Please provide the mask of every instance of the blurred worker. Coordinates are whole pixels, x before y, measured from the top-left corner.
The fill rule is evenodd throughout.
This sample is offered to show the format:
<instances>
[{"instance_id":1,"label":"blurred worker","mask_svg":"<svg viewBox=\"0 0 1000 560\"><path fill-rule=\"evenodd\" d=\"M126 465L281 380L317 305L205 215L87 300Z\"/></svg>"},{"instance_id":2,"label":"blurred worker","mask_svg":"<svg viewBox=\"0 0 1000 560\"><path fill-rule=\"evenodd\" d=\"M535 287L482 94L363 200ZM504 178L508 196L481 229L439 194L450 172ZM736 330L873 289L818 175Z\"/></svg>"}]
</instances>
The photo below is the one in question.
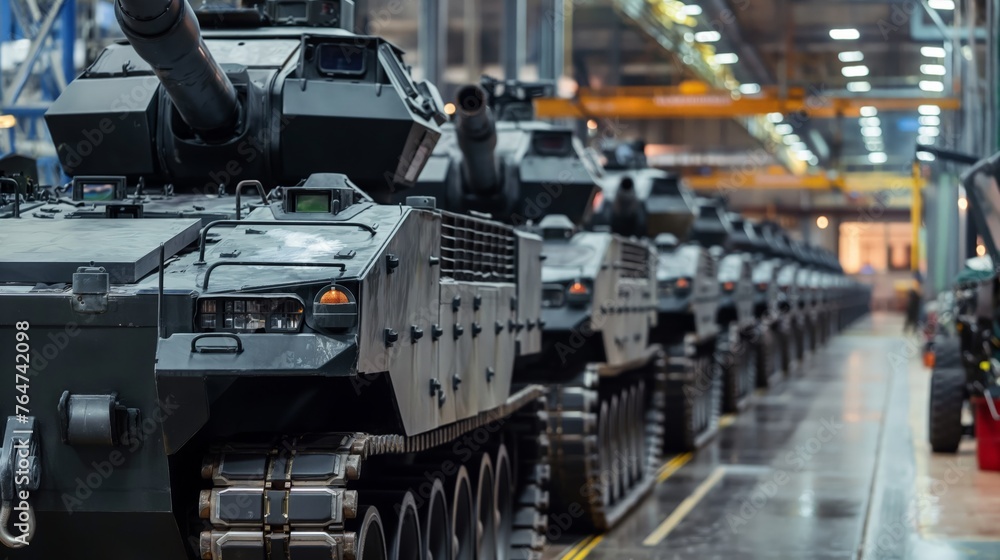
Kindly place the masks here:
<instances>
[{"instance_id":1,"label":"blurred worker","mask_svg":"<svg viewBox=\"0 0 1000 560\"><path fill-rule=\"evenodd\" d=\"M915 333L918 329L921 312L921 301L920 280L915 278L907 294L907 301L905 321L903 330L904 334L910 332Z\"/></svg>"}]
</instances>

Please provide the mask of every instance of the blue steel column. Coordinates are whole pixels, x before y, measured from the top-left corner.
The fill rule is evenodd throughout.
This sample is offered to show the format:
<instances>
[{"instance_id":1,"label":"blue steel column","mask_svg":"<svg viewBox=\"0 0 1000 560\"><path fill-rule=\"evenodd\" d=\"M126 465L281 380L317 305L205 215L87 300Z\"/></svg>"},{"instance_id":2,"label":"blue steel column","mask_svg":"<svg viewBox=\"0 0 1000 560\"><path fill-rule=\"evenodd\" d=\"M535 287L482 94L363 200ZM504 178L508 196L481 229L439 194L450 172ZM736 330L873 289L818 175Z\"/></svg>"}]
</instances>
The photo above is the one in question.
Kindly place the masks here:
<instances>
[{"instance_id":1,"label":"blue steel column","mask_svg":"<svg viewBox=\"0 0 1000 560\"><path fill-rule=\"evenodd\" d=\"M74 56L76 33L76 0L67 0L62 7L61 19L59 31L62 49L62 71L67 84L75 78Z\"/></svg>"},{"instance_id":2,"label":"blue steel column","mask_svg":"<svg viewBox=\"0 0 1000 560\"><path fill-rule=\"evenodd\" d=\"M447 38L448 28L447 24L448 0L422 0L419 18L418 42L420 55L420 64L423 70L425 79L440 87L446 62L443 57L447 51Z\"/></svg>"},{"instance_id":3,"label":"blue steel column","mask_svg":"<svg viewBox=\"0 0 1000 560\"><path fill-rule=\"evenodd\" d=\"M564 66L564 43L565 11L564 0L543 0L542 4L543 8L540 33L541 42L539 68L539 77L544 80L555 80L562 75Z\"/></svg>"},{"instance_id":4,"label":"blue steel column","mask_svg":"<svg viewBox=\"0 0 1000 560\"><path fill-rule=\"evenodd\" d=\"M526 47L526 0L504 0L503 53L504 76L507 80L518 79L520 70L524 66Z\"/></svg>"}]
</instances>

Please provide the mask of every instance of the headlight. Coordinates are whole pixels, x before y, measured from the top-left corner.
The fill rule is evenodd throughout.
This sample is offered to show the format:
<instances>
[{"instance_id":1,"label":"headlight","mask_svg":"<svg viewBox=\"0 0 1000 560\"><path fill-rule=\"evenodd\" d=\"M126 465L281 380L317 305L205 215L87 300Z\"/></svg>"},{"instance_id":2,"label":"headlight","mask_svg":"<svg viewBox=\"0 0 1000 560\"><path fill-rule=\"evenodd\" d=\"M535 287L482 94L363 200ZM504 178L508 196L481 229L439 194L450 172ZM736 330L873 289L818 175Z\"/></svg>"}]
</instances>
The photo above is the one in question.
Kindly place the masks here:
<instances>
[{"instance_id":1,"label":"headlight","mask_svg":"<svg viewBox=\"0 0 1000 560\"><path fill-rule=\"evenodd\" d=\"M566 304L566 288L559 284L548 284L543 286L542 306L546 308L559 308Z\"/></svg>"},{"instance_id":2,"label":"headlight","mask_svg":"<svg viewBox=\"0 0 1000 560\"><path fill-rule=\"evenodd\" d=\"M246 296L234 295L232 296L215 296L198 300L196 323L200 331L209 332L265 333L291 333L300 331L303 323L304 309L303 303L296 296L276 295Z\"/></svg>"},{"instance_id":3,"label":"headlight","mask_svg":"<svg viewBox=\"0 0 1000 560\"><path fill-rule=\"evenodd\" d=\"M669 297L674 295L679 296L685 296L690 291L691 285L691 279L684 277L659 281L658 287L659 295L662 297Z\"/></svg>"}]
</instances>

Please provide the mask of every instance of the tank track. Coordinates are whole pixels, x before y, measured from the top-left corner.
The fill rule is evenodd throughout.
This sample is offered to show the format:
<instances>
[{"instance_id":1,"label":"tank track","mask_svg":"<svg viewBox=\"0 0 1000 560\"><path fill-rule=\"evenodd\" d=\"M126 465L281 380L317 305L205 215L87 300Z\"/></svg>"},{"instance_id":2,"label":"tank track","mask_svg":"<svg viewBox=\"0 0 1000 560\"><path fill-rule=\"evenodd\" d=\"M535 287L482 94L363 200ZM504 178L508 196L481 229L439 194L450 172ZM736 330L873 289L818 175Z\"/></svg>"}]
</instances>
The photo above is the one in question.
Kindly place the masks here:
<instances>
[{"instance_id":1,"label":"tank track","mask_svg":"<svg viewBox=\"0 0 1000 560\"><path fill-rule=\"evenodd\" d=\"M746 408L755 386L757 379L757 346L751 342L752 328L740 329L738 325L734 320L720 334L717 340L716 353L716 360L720 369L723 382L722 391L722 411L727 413L740 411Z\"/></svg>"},{"instance_id":2,"label":"tank track","mask_svg":"<svg viewBox=\"0 0 1000 560\"><path fill-rule=\"evenodd\" d=\"M756 355L757 361L756 384L757 388L767 389L776 385L782 377L782 355L780 335L780 323L770 320L760 322L760 332L756 344Z\"/></svg>"},{"instance_id":3,"label":"tank track","mask_svg":"<svg viewBox=\"0 0 1000 560\"><path fill-rule=\"evenodd\" d=\"M510 558L538 559L545 544L548 468L545 463L548 447L543 431L545 423L545 388L535 385L521 388L502 406L488 412L414 437L345 432L291 437L268 444L229 444L210 451L202 466L202 478L211 481L212 488L200 491L198 516L212 527L199 535L200 556L206 560L258 559L263 560L358 560L359 524L369 506L378 502L376 490L366 499L366 488L379 488L379 480L366 480L363 486L359 482L366 461L381 456L421 453L450 442L480 428L501 433L488 427L499 421L509 426L502 434L511 436L516 493ZM390 527L384 527L386 541L391 540ZM383 512L383 521L393 513Z\"/></svg>"},{"instance_id":4,"label":"tank track","mask_svg":"<svg viewBox=\"0 0 1000 560\"><path fill-rule=\"evenodd\" d=\"M549 398L549 431L551 442L551 462L554 474L552 490L552 518L562 530L585 531L605 531L612 527L653 488L661 458L661 446L665 404L666 362L662 352L657 352L649 363L642 367L614 376L602 376L598 364L589 364L572 382L553 386ZM623 414L621 403L624 394L634 407L630 416L627 403ZM630 449L623 451L621 442L631 442ZM642 403L642 410L634 410L637 401ZM619 420L613 419L615 409Z\"/></svg>"},{"instance_id":5,"label":"tank track","mask_svg":"<svg viewBox=\"0 0 1000 560\"><path fill-rule=\"evenodd\" d=\"M664 435L664 449L670 451L686 451L700 448L718 432L721 403L721 379L714 352L707 349L705 344L698 345L690 338L685 343L669 347L667 385L666 420Z\"/></svg>"}]
</instances>

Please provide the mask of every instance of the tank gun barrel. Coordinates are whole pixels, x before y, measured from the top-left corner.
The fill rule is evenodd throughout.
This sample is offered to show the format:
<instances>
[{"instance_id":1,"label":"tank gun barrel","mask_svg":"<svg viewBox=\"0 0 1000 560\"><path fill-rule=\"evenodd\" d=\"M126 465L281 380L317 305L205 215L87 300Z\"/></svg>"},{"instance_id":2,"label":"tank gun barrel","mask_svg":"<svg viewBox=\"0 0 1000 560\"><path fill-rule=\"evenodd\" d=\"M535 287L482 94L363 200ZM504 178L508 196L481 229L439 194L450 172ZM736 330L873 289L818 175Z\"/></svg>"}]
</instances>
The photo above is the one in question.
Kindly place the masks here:
<instances>
[{"instance_id":1,"label":"tank gun barrel","mask_svg":"<svg viewBox=\"0 0 1000 560\"><path fill-rule=\"evenodd\" d=\"M182 119L194 130L206 136L226 136L233 131L240 110L234 86L209 52L202 38L200 28L193 10L186 0L116 0L115 9L117 19L123 31L138 55L151 65Z\"/></svg>"},{"instance_id":2,"label":"tank gun barrel","mask_svg":"<svg viewBox=\"0 0 1000 560\"><path fill-rule=\"evenodd\" d=\"M472 191L478 194L492 194L500 189L495 150L497 142L497 135L494 116L488 105L488 99L486 91L478 85L468 85L459 90L456 99L457 118L456 123L456 134L459 147L463 154L465 178Z\"/></svg>"}]
</instances>

